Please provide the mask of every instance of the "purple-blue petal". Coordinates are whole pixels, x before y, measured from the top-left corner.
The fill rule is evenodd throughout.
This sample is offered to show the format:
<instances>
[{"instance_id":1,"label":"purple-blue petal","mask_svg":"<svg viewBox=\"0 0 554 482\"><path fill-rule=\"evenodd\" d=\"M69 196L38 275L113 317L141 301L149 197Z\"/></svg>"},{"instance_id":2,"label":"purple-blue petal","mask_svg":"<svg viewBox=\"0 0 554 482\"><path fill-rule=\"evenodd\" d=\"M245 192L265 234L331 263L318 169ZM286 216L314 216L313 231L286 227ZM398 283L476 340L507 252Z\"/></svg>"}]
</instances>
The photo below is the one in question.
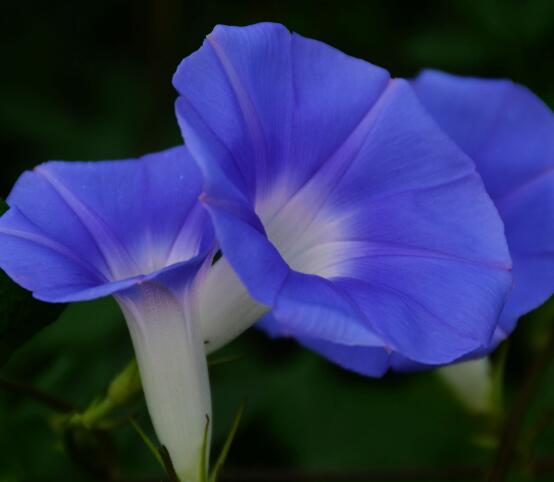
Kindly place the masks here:
<instances>
[{"instance_id":1,"label":"purple-blue petal","mask_svg":"<svg viewBox=\"0 0 554 482\"><path fill-rule=\"evenodd\" d=\"M551 110L527 89L510 81L461 77L436 71L423 71L414 82L414 87L421 101L438 123L474 160L485 184L502 217L513 262L514 288L500 318L500 329L505 336L513 330L519 317L540 305L554 293L554 116Z\"/></svg>"},{"instance_id":2,"label":"purple-blue petal","mask_svg":"<svg viewBox=\"0 0 554 482\"><path fill-rule=\"evenodd\" d=\"M72 232L68 232L66 243L51 237L19 211L18 207L11 207L0 219L0 267L16 282L22 286L49 299L44 293L53 291L60 296L64 296L68 293L81 291L109 282L106 277L93 263L94 257L88 258L79 254L70 244Z\"/></svg>"},{"instance_id":3,"label":"purple-blue petal","mask_svg":"<svg viewBox=\"0 0 554 482\"><path fill-rule=\"evenodd\" d=\"M438 71L428 70L423 72L413 81L414 88L420 100L443 130L447 132L474 161L491 197L496 200L529 181L553 169L554 143L554 123L552 111L536 96L526 88L507 80L487 79L456 76Z\"/></svg>"},{"instance_id":4,"label":"purple-blue petal","mask_svg":"<svg viewBox=\"0 0 554 482\"><path fill-rule=\"evenodd\" d=\"M383 376L390 367L390 353L382 348L361 346L349 346L341 344L327 342L319 339L299 338L299 343L308 348L312 349L331 361L346 369L366 376L377 377Z\"/></svg>"},{"instance_id":5,"label":"purple-blue petal","mask_svg":"<svg viewBox=\"0 0 554 482\"><path fill-rule=\"evenodd\" d=\"M244 28L218 26L198 51L183 61L173 79L180 96L175 108L187 144L205 175L205 198L223 253L254 298L273 308L271 319L284 331L346 366L347 346L354 347L361 364L363 349L370 347L375 366L362 369L367 373L380 374L392 349L425 363L439 363L453 360L489 342L511 282L510 261L501 221L469 158L438 128L422 107L407 81L389 79L388 72L313 40L303 38L276 24L260 24Z\"/></svg>"},{"instance_id":6,"label":"purple-blue petal","mask_svg":"<svg viewBox=\"0 0 554 482\"><path fill-rule=\"evenodd\" d=\"M213 243L213 235L207 214L197 200L202 186L201 174L184 147L177 147L138 159L100 162L49 162L23 174L8 197L9 210L0 220L0 267L17 282L34 293L37 298L54 302L86 300L118 292L152 276L162 275L167 267L176 265L199 256L205 258Z\"/></svg>"},{"instance_id":7,"label":"purple-blue petal","mask_svg":"<svg viewBox=\"0 0 554 482\"><path fill-rule=\"evenodd\" d=\"M272 312L266 315L258 322L257 327L263 329L271 338L291 337L293 333L298 342L302 345L318 353L334 363L346 369L366 376L379 377L383 375L390 367L390 351L378 346L364 346L348 344L335 343L319 338L301 337L293 326L292 332L285 326L276 319Z\"/></svg>"},{"instance_id":8,"label":"purple-blue petal","mask_svg":"<svg viewBox=\"0 0 554 482\"><path fill-rule=\"evenodd\" d=\"M505 224L505 230L513 261L514 287L502 312L499 323L489 343L463 356L462 360L481 357L493 350L515 327L518 318L537 307L554 293L554 171L554 115L536 96L524 88L507 80L495 80L461 77L434 71L424 71L414 82L415 89L422 102L442 128L473 158L489 192L493 198ZM392 370L409 371L427 369L429 365L413 361L399 353L393 353L390 360ZM332 352L314 348L333 360ZM390 222L390 212L384 211L381 218ZM333 350L348 350L345 346L336 346ZM348 367L364 374L360 367ZM372 356L369 348L366 357ZM356 358L352 350L352 359Z\"/></svg>"},{"instance_id":9,"label":"purple-blue petal","mask_svg":"<svg viewBox=\"0 0 554 482\"><path fill-rule=\"evenodd\" d=\"M239 243L240 249L225 250L225 254L231 265L236 271L242 282L249 287L251 296L260 302L269 305L274 303L276 294L281 287L289 271L288 267L275 248L266 237L258 218L248 207L230 203L217 203L207 198L204 203L211 216L215 228L215 232L219 245L227 247Z\"/></svg>"},{"instance_id":10,"label":"purple-blue petal","mask_svg":"<svg viewBox=\"0 0 554 482\"><path fill-rule=\"evenodd\" d=\"M200 50L183 60L172 81L181 96L177 103L177 117L187 135L187 145L200 154L196 160L205 172L210 193L225 178L251 201L264 197L278 182L289 192L295 192L342 143L377 100L389 81L389 75L385 70L349 56L320 42L292 34L283 25L263 23L242 28L219 26L208 36Z\"/></svg>"},{"instance_id":11,"label":"purple-blue petal","mask_svg":"<svg viewBox=\"0 0 554 482\"><path fill-rule=\"evenodd\" d=\"M300 273L291 270L285 280L273 307L273 316L279 323L282 329L298 336L351 345L361 344L383 346L383 341L376 334L363 312L350 296L353 294L339 284L319 276Z\"/></svg>"}]
</instances>

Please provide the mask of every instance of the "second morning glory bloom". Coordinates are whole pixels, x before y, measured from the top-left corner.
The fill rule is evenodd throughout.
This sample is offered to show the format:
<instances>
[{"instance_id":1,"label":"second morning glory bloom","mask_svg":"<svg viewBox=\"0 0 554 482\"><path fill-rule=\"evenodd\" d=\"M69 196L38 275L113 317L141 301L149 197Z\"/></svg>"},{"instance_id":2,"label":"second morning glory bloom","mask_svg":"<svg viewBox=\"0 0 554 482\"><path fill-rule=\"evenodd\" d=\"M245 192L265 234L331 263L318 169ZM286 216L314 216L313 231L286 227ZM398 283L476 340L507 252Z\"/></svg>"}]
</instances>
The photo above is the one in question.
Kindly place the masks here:
<instances>
[{"instance_id":1,"label":"second morning glory bloom","mask_svg":"<svg viewBox=\"0 0 554 482\"><path fill-rule=\"evenodd\" d=\"M124 313L136 353L147 405L159 440L167 448L182 482L198 482L201 478L201 455L207 419L212 414L207 365L198 312L198 293L210 264L213 251L213 233L206 213L197 200L201 187L201 175L183 146L134 160L98 162L48 162L20 176L7 201L11 209L0 218L0 267L19 284L32 291L36 298L50 302L84 301L113 294Z\"/></svg>"},{"instance_id":2,"label":"second morning glory bloom","mask_svg":"<svg viewBox=\"0 0 554 482\"><path fill-rule=\"evenodd\" d=\"M554 114L541 100L526 88L505 79L488 79L458 76L432 70L425 70L414 81L414 88L421 101L439 124L475 162L487 189L504 221L506 235L513 262L514 287L502 312L493 337L488 345L466 356L463 360L478 358L438 370L440 374L470 410L483 412L492 409L492 383L489 360L482 357L490 352L513 331L519 318L545 302L554 292ZM396 368L404 370L419 370L427 367L398 358Z\"/></svg>"},{"instance_id":3,"label":"second morning glory bloom","mask_svg":"<svg viewBox=\"0 0 554 482\"><path fill-rule=\"evenodd\" d=\"M526 88L507 80L462 77L429 70L421 73L414 81L414 88L421 101L441 127L475 162L479 173L504 222L506 235L513 263L514 287L502 312L496 334L490 349L512 332L519 318L543 303L554 293L554 114L543 102Z\"/></svg>"},{"instance_id":4,"label":"second morning glory bloom","mask_svg":"<svg viewBox=\"0 0 554 482\"><path fill-rule=\"evenodd\" d=\"M224 317L205 317L202 321L204 334L214 350L265 314L263 325L271 331L292 336L346 367L357 363L358 351L371 351L362 361L366 374L381 375L388 368L395 353L422 363L446 363L489 343L511 283L510 260L500 219L470 159L439 129L420 104L408 81L392 79L385 70L347 55L320 42L292 34L283 26L265 23L242 28L217 26L198 51L183 61L173 79L180 96L175 107L186 142L205 177L203 203L210 214L224 257L214 265L212 283L225 283L246 316L227 324Z\"/></svg>"}]
</instances>

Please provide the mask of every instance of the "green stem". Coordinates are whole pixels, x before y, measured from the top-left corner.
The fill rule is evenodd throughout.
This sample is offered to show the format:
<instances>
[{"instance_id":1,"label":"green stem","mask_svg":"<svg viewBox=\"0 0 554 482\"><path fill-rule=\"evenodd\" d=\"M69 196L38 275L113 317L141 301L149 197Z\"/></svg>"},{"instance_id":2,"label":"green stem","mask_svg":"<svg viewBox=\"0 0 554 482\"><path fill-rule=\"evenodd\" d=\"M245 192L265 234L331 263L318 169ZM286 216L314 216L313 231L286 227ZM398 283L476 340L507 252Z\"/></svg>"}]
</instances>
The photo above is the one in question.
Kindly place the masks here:
<instances>
[{"instance_id":1,"label":"green stem","mask_svg":"<svg viewBox=\"0 0 554 482\"><path fill-rule=\"evenodd\" d=\"M81 426L88 429L100 429L105 427L108 416L117 409L127 405L134 401L142 391L141 382L137 363L134 358L114 379L111 383L104 398L94 400L87 408L84 412L73 414L68 423L74 426Z\"/></svg>"},{"instance_id":2,"label":"green stem","mask_svg":"<svg viewBox=\"0 0 554 482\"><path fill-rule=\"evenodd\" d=\"M77 409L74 405L64 400L58 398L44 391L32 386L15 381L0 378L0 389L12 393L25 396L30 398L51 408L56 411L66 413L72 412Z\"/></svg>"},{"instance_id":3,"label":"green stem","mask_svg":"<svg viewBox=\"0 0 554 482\"><path fill-rule=\"evenodd\" d=\"M516 447L522 431L527 412L535 396L539 391L541 382L554 354L554 332L551 332L547 341L531 366L525 379L525 383L521 389L511 411L506 420L502 431L500 444L494 464L488 478L488 482L504 482L507 478L510 470L515 458Z\"/></svg>"}]
</instances>

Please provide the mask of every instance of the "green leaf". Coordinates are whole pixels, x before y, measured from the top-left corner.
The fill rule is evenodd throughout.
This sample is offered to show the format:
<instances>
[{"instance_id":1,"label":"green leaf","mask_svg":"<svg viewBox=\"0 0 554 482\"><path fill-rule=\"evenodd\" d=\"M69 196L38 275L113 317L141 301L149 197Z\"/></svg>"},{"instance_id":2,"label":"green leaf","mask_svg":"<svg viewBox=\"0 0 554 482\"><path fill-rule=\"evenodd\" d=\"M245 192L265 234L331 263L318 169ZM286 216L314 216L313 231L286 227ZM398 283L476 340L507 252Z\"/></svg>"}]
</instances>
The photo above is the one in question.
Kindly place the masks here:
<instances>
[{"instance_id":1,"label":"green leaf","mask_svg":"<svg viewBox=\"0 0 554 482\"><path fill-rule=\"evenodd\" d=\"M217 482L221 471L225 463L226 459L239 426L243 415L246 403L242 402L239 408L236 413L230 430L228 434L222 449L215 464L212 472L209 478L209 482Z\"/></svg>"},{"instance_id":2,"label":"green leaf","mask_svg":"<svg viewBox=\"0 0 554 482\"><path fill-rule=\"evenodd\" d=\"M129 420L132 426L140 437L146 446L150 451L163 469L165 470L166 468L164 461L162 457L162 453L156 446L135 420L130 416Z\"/></svg>"},{"instance_id":3,"label":"green leaf","mask_svg":"<svg viewBox=\"0 0 554 482\"><path fill-rule=\"evenodd\" d=\"M206 468L208 464L207 463L207 459L209 439L209 435L210 417L206 414L206 420L203 441L201 449L200 465L199 469L200 473L200 482L209 482Z\"/></svg>"},{"instance_id":4,"label":"green leaf","mask_svg":"<svg viewBox=\"0 0 554 482\"><path fill-rule=\"evenodd\" d=\"M230 363L234 363L234 362L243 360L245 357L242 355L232 355L234 356L230 356L220 357L208 359L208 364L209 368L210 368L221 365L225 365Z\"/></svg>"},{"instance_id":5,"label":"green leaf","mask_svg":"<svg viewBox=\"0 0 554 482\"><path fill-rule=\"evenodd\" d=\"M0 270L0 366L4 365L14 351L43 328L53 322L59 317L65 306L61 304L50 304L41 302L33 298L31 294L13 282L4 272ZM4 213L8 208L4 201L0 198L0 214Z\"/></svg>"}]
</instances>

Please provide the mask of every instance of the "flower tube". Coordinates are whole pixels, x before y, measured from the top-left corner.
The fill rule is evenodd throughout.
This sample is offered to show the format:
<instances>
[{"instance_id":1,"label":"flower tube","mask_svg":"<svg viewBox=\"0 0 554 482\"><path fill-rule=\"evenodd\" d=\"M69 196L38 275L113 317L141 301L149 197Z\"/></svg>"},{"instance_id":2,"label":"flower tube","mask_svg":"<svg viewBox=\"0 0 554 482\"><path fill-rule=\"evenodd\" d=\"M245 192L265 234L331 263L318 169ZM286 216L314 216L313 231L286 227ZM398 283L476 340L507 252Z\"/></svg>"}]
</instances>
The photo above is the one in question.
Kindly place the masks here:
<instances>
[{"instance_id":1,"label":"flower tube","mask_svg":"<svg viewBox=\"0 0 554 482\"><path fill-rule=\"evenodd\" d=\"M137 357L148 409L159 440L168 450L177 473L183 482L199 482L201 471L202 449L207 420L212 415L207 365L198 314L198 292L213 255L213 233L205 211L197 202L201 187L201 176L184 147L179 147L133 160L102 162L49 162L23 174L8 197L9 210L0 220L0 267L19 284L32 291L36 298L50 302L67 302L89 300L113 294L124 313Z\"/></svg>"},{"instance_id":2,"label":"flower tube","mask_svg":"<svg viewBox=\"0 0 554 482\"><path fill-rule=\"evenodd\" d=\"M206 178L202 202L210 214L223 255L213 268L234 283L233 291L253 298L247 313L265 314L262 325L272 332L292 336L343 365L377 377L385 372L398 354L421 363L446 363L488 344L511 284L511 264L500 219L470 159L439 129L420 104L408 82L391 78L385 70L344 54L320 42L292 34L281 25L265 23L242 28L217 26L198 51L183 60L173 79L180 96L176 104L177 117L188 146ZM210 316L203 317L203 334L220 346L254 322L254 315L231 325Z\"/></svg>"}]
</instances>

